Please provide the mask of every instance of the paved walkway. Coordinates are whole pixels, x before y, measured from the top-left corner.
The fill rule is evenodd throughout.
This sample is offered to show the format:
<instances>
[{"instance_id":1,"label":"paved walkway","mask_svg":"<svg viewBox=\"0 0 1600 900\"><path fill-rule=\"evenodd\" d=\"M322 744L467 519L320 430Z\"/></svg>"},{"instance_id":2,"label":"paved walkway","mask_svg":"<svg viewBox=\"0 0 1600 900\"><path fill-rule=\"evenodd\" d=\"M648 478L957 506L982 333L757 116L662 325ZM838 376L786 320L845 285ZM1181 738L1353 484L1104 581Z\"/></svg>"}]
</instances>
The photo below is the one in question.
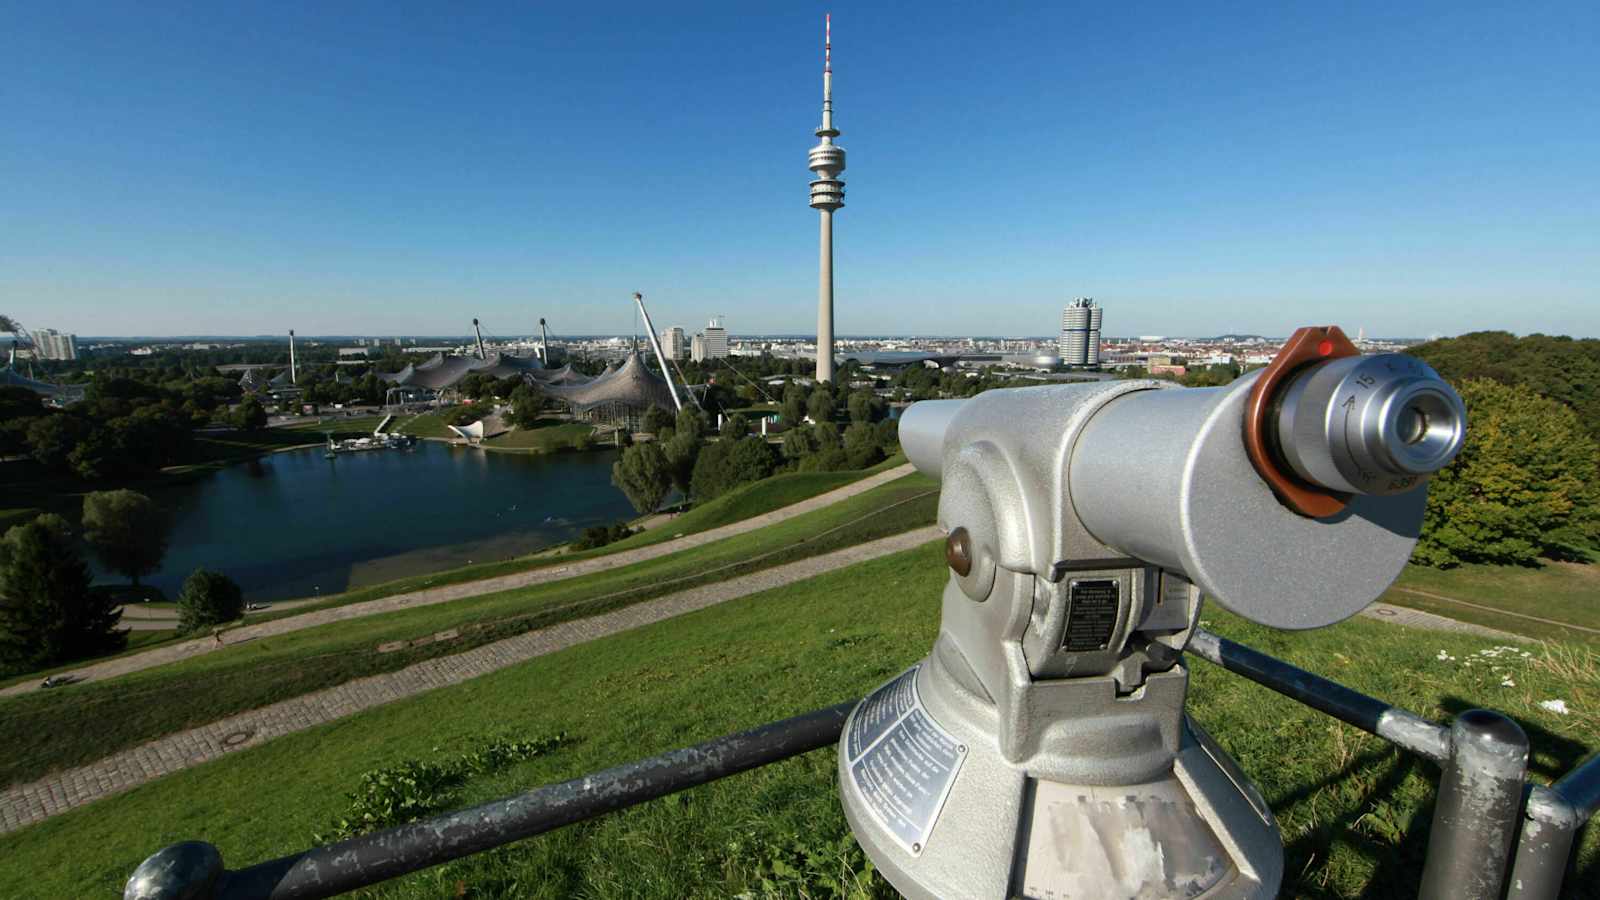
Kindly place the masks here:
<instances>
[{"instance_id":1,"label":"paved walkway","mask_svg":"<svg viewBox=\"0 0 1600 900\"><path fill-rule=\"evenodd\" d=\"M921 545L943 536L937 526L931 526L709 585L694 588L604 614L562 623L449 656L425 661L395 672L355 680L162 738L83 767L56 773L31 783L14 786L0 792L0 834L18 830L55 815L229 753L348 716L384 704L454 684L598 638L622 632Z\"/></svg>"},{"instance_id":2,"label":"paved walkway","mask_svg":"<svg viewBox=\"0 0 1600 900\"><path fill-rule=\"evenodd\" d=\"M1534 639L1521 635L1458 620L1411 608L1376 602L1362 611L1360 615L1410 627L1428 630L1453 632L1525 643L1537 643Z\"/></svg>"},{"instance_id":3,"label":"paved walkway","mask_svg":"<svg viewBox=\"0 0 1600 900\"><path fill-rule=\"evenodd\" d=\"M645 561L754 530L817 510L913 473L913 466L905 464L791 505L713 529L638 548L561 565L553 565L514 574L444 586L319 610L259 624L232 628L221 633L221 642L210 636L108 660L58 674L77 682L110 678L209 653L229 645L351 619L434 604L580 576ZM1 697L39 690L39 681L31 680L0 690Z\"/></svg>"},{"instance_id":4,"label":"paved walkway","mask_svg":"<svg viewBox=\"0 0 1600 900\"><path fill-rule=\"evenodd\" d=\"M1540 617L1470 602L1439 594L1407 587L1400 587L1396 590L1440 601L1484 611L1504 616L1508 616L1587 633L1600 635L1600 629L1585 626L1563 621Z\"/></svg>"}]
</instances>

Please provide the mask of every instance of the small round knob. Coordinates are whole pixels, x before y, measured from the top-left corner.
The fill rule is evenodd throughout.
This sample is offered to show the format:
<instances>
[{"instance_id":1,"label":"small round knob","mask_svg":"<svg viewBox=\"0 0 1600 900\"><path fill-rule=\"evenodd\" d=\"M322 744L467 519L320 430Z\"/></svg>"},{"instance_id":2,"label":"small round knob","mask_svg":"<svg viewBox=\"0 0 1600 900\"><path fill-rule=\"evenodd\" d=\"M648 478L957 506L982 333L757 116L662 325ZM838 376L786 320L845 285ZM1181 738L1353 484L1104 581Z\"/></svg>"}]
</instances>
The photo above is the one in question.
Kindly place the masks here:
<instances>
[{"instance_id":1,"label":"small round knob","mask_svg":"<svg viewBox=\"0 0 1600 900\"><path fill-rule=\"evenodd\" d=\"M969 575L972 569L973 559L970 537L965 527L957 527L948 535L946 543L946 557L949 567L959 576L964 578Z\"/></svg>"}]
</instances>

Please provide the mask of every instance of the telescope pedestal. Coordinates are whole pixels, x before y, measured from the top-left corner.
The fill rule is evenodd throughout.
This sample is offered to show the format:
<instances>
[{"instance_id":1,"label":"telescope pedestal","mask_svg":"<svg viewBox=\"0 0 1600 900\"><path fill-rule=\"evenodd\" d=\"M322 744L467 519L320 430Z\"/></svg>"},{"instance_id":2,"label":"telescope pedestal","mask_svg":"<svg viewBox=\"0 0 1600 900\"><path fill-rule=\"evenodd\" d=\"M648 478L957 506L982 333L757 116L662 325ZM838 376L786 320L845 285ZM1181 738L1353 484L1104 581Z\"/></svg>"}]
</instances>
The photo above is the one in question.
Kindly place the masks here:
<instances>
[{"instance_id":1,"label":"telescope pedestal","mask_svg":"<svg viewBox=\"0 0 1600 900\"><path fill-rule=\"evenodd\" d=\"M1175 748L1144 713L1091 717L1072 743L1087 747L1110 741L1146 760L1162 760L1144 781L1122 782L1111 776L1063 782L1060 771L1094 771L1100 762L1053 753L1048 741L1021 764L1007 759L996 738L996 707L972 695L940 660L938 651L863 700L847 722L838 761L843 807L858 841L892 885L908 898L1029 898L1142 897L1265 898L1275 896L1283 872L1279 829L1264 801L1220 748L1180 710L1186 673L1180 665L1160 676L1177 689ZM1092 689L1097 679L1077 679L1074 686ZM1113 691L1109 676L1101 688Z\"/></svg>"}]
</instances>

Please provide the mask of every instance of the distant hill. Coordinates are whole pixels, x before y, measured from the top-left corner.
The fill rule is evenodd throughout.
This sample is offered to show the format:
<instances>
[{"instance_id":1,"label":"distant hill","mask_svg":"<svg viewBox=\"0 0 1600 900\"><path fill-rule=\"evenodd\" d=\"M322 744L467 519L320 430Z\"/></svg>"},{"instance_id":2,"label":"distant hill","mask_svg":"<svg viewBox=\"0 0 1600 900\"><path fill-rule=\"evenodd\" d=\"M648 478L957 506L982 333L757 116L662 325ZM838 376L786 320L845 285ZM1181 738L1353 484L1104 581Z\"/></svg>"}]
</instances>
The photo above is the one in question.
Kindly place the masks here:
<instances>
[{"instance_id":1,"label":"distant hill","mask_svg":"<svg viewBox=\"0 0 1600 900\"><path fill-rule=\"evenodd\" d=\"M1408 348L1407 352L1419 356L1452 382L1475 378L1485 378L1513 386L1525 388L1568 405L1578 413L1590 434L1600 439L1600 340L1536 334L1520 337L1501 331L1484 331L1433 341Z\"/></svg>"}]
</instances>

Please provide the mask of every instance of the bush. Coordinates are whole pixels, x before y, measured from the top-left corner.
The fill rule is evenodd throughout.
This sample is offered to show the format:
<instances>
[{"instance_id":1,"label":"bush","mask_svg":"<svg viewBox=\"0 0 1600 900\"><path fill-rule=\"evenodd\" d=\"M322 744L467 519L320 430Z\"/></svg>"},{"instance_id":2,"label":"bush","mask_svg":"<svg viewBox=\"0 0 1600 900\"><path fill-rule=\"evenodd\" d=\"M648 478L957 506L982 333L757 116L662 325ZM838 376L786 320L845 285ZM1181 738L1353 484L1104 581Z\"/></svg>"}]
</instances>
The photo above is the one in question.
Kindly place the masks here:
<instances>
[{"instance_id":1,"label":"bush","mask_svg":"<svg viewBox=\"0 0 1600 900\"><path fill-rule=\"evenodd\" d=\"M750 433L750 422L743 414L736 413L725 417L720 433L723 438L741 438Z\"/></svg>"},{"instance_id":2,"label":"bush","mask_svg":"<svg viewBox=\"0 0 1600 900\"><path fill-rule=\"evenodd\" d=\"M500 736L474 751L436 762L405 760L395 765L362 773L354 791L346 795L350 802L345 814L334 823L329 833L314 834L313 840L319 843L343 840L372 831L397 826L429 816L450 806L462 786L472 777L492 774L511 765L551 753L573 741L563 732L552 736L520 740Z\"/></svg>"},{"instance_id":3,"label":"bush","mask_svg":"<svg viewBox=\"0 0 1600 900\"><path fill-rule=\"evenodd\" d=\"M1413 557L1416 562L1445 568L1462 562L1528 564L1543 556L1564 556L1577 547L1593 546L1600 535L1600 488L1597 484L1597 449L1574 412L1560 403L1489 380L1469 380L1458 386L1468 409L1468 438L1456 462L1432 478L1422 534Z\"/></svg>"},{"instance_id":4,"label":"bush","mask_svg":"<svg viewBox=\"0 0 1600 900\"><path fill-rule=\"evenodd\" d=\"M185 580L177 600L179 615L178 632L186 634L210 626L232 621L240 617L244 611L242 591L236 583L223 574L200 567Z\"/></svg>"},{"instance_id":5,"label":"bush","mask_svg":"<svg viewBox=\"0 0 1600 900\"><path fill-rule=\"evenodd\" d=\"M601 547L625 539L636 532L623 521L609 526L602 525L586 528L578 539L571 542L569 546L574 550L583 550Z\"/></svg>"}]
</instances>

